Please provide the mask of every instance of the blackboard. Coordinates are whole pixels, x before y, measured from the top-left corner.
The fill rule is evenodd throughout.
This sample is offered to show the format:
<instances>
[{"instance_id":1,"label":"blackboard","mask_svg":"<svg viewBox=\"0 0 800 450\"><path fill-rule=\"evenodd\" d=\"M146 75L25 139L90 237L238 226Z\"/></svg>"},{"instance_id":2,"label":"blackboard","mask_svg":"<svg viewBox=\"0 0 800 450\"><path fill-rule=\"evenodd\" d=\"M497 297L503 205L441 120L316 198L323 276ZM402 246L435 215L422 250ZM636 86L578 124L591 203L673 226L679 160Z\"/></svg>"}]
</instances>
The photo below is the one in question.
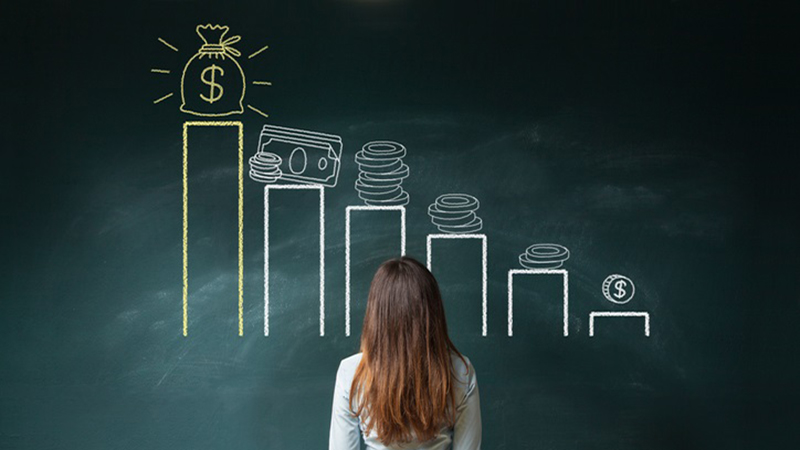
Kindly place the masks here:
<instances>
[{"instance_id":1,"label":"blackboard","mask_svg":"<svg viewBox=\"0 0 800 450\"><path fill-rule=\"evenodd\" d=\"M0 285L0 448L297 449L326 448L334 378L339 360L356 352L368 281L380 261L400 255L400 210L350 212L350 250L346 249L348 207L365 205L354 186L361 173L354 156L370 141L389 140L406 146L405 252L426 262L428 235L440 234L427 211L442 193L467 193L478 199L486 250L486 305L484 323L482 239L432 240L432 270L441 283L453 341L475 364L481 393L485 449L796 448L798 410L797 301L796 154L796 83L791 54L782 51L792 25L788 14L739 5L700 6L692 2L597 3L340 1L244 2L152 2L141 4L56 2L4 5L3 55L2 278ZM249 178L249 160L261 149L264 125L321 133L342 139L336 186L269 191L269 305L265 319L265 184ZM181 111L180 75L201 44L196 26L228 25L247 84L242 113L210 118ZM518 257L537 242L566 246L571 254L557 273L513 275L513 336L509 336L509 270L523 270ZM603 281L614 273L628 277L637 290L628 303L612 303L602 294ZM324 299L320 300L320 190L324 198ZM350 336L346 332L346 255L350 254ZM605 317L597 312L644 312L646 316ZM569 306L565 324L563 278L568 272ZM225 127L185 124L220 121Z\"/></svg>"}]
</instances>

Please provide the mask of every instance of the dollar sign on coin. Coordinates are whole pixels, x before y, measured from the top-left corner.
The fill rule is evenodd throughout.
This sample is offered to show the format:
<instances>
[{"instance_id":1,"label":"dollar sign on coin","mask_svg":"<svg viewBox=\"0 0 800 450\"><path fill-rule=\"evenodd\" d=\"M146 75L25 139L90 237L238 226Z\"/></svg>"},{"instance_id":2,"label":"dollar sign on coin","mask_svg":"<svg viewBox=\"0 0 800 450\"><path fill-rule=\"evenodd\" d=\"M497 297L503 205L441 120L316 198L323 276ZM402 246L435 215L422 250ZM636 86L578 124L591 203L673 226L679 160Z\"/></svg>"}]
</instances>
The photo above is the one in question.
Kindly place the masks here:
<instances>
[{"instance_id":1,"label":"dollar sign on coin","mask_svg":"<svg viewBox=\"0 0 800 450\"><path fill-rule=\"evenodd\" d=\"M215 82L217 70L220 77L224 75L224 71L220 66L212 65L203 70L200 75L201 81L209 86L209 96L207 97L202 94L200 94L201 99L211 104L221 99L224 91L222 86ZM206 74L210 71L209 78Z\"/></svg>"},{"instance_id":2,"label":"dollar sign on coin","mask_svg":"<svg viewBox=\"0 0 800 450\"><path fill-rule=\"evenodd\" d=\"M627 283L623 280L618 280L614 285L617 291L614 295L617 298L621 298L625 297L626 293L625 287Z\"/></svg>"},{"instance_id":3,"label":"dollar sign on coin","mask_svg":"<svg viewBox=\"0 0 800 450\"><path fill-rule=\"evenodd\" d=\"M628 277L618 274L614 274L607 277L602 284L602 291L605 298L613 303L624 304L630 301L634 297L635 287L632 281ZM614 292L611 291L613 285Z\"/></svg>"}]
</instances>

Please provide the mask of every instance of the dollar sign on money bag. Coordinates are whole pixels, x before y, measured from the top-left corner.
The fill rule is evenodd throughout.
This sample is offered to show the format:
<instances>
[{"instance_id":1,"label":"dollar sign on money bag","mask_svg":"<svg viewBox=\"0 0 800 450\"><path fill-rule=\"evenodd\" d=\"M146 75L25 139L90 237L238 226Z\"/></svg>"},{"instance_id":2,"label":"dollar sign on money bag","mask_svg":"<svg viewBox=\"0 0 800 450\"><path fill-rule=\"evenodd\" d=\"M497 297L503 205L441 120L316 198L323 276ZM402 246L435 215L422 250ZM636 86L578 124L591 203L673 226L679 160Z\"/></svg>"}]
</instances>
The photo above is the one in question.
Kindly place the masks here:
<instances>
[{"instance_id":1,"label":"dollar sign on money bag","mask_svg":"<svg viewBox=\"0 0 800 450\"><path fill-rule=\"evenodd\" d=\"M230 27L206 24L197 26L196 31L204 43L193 57L185 65L181 80L181 92L182 104L180 108L182 112L200 116L215 117L244 113L243 105L245 90L245 76L236 58L242 54L231 46L240 41L240 36L225 37Z\"/></svg>"},{"instance_id":2,"label":"dollar sign on money bag","mask_svg":"<svg viewBox=\"0 0 800 450\"><path fill-rule=\"evenodd\" d=\"M212 65L205 68L201 73L201 81L205 84L209 85L210 89L209 96L207 97L200 93L200 98L209 103L213 103L221 99L224 92L223 86L215 82L217 70L220 72L220 76L224 76L224 70L216 65ZM209 77L205 76L210 72Z\"/></svg>"}]
</instances>

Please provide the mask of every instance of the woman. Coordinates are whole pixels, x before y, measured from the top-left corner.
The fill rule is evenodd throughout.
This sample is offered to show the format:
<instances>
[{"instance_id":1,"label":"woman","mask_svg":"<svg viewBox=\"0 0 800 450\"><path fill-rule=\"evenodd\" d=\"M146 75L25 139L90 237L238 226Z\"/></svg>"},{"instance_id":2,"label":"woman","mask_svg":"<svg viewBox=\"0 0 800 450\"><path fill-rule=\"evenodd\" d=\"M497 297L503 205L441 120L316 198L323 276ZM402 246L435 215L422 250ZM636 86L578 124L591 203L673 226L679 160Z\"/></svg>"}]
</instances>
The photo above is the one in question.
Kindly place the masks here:
<instances>
[{"instance_id":1,"label":"woman","mask_svg":"<svg viewBox=\"0 0 800 450\"><path fill-rule=\"evenodd\" d=\"M337 373L333 403L329 443L329 450L356 450L360 448L359 438L361 433L368 449L398 449L475 450L480 448L481 430L479 396L475 372L468 359L460 354L448 337L444 308L436 279L424 266L412 258L404 257L385 262L378 269L371 284L361 338L361 353L342 360Z\"/></svg>"}]
</instances>

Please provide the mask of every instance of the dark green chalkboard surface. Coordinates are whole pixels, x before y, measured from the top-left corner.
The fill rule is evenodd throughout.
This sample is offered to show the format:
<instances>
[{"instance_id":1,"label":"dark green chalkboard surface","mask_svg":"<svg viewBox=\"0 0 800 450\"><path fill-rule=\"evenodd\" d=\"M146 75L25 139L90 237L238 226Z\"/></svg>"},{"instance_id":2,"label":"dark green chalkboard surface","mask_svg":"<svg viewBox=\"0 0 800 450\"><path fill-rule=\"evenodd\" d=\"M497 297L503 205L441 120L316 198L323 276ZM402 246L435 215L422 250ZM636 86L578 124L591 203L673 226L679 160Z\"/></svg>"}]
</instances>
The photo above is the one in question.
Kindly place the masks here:
<instances>
[{"instance_id":1,"label":"dark green chalkboard surface","mask_svg":"<svg viewBox=\"0 0 800 450\"><path fill-rule=\"evenodd\" d=\"M482 239L432 240L432 270L441 282L453 341L474 362L480 387L485 449L707 449L798 448L797 51L783 50L791 40L792 17L780 11L725 3L711 8L693 2L158 1L145 3L63 1L2 5L2 277L0 284L0 449L326 449L333 383L339 360L357 351L368 283L382 260L400 255L400 211L350 211L350 247L346 249L347 207L366 205L354 187L360 173L354 157L371 140L402 142L410 175L401 184L410 201L404 206L406 254L427 260L427 236L442 232L431 222L427 208L443 193L468 193L480 201L481 230L486 239L486 309L484 334ZM303 190L269 190L269 335L265 335L265 185L248 176L265 124L330 135L324 147L342 141L336 185ZM223 105L207 101L186 108L242 108L220 118L181 111L181 74L202 43L196 25L228 25L239 55L217 50L216 69L186 68L186 95L230 102L213 83L230 91L245 87L244 99ZM513 275L513 336L509 336L509 272L532 243L562 244L571 253L557 274ZM635 285L635 296L623 305L609 301L601 290L606 276L624 274ZM320 189L324 197L324 305L320 305ZM568 317L564 323L563 274L568 274ZM233 122L227 126L187 126L185 122ZM350 335L346 335L349 254ZM639 316L608 317L596 313L644 312Z\"/></svg>"}]
</instances>

